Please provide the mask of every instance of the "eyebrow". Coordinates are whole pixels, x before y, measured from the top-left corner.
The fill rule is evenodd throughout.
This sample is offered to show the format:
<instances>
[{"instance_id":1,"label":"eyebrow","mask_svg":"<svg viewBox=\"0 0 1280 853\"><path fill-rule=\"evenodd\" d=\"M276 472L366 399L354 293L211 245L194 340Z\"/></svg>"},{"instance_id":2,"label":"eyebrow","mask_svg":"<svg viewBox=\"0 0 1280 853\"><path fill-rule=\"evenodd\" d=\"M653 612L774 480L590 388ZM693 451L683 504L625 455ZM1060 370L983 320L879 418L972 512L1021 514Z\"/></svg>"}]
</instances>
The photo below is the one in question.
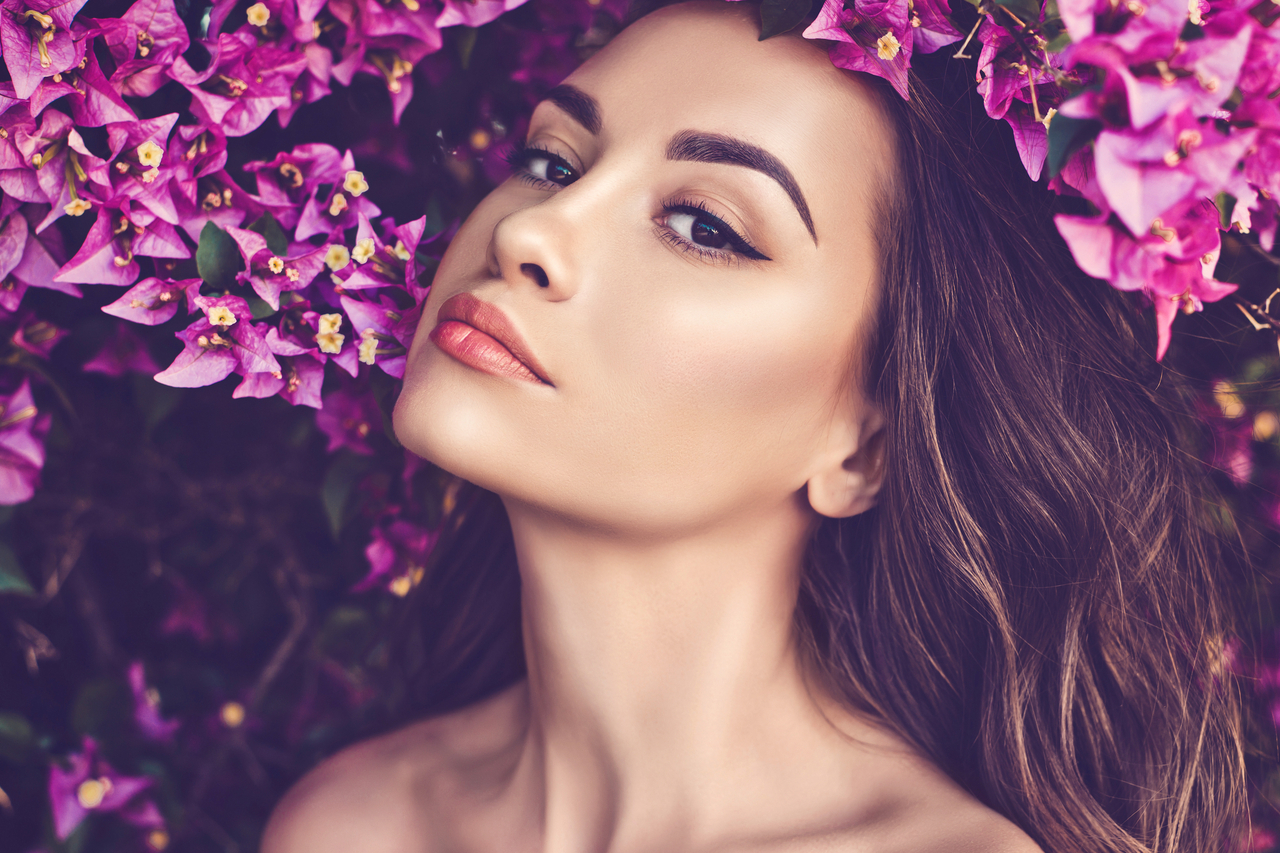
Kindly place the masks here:
<instances>
[{"instance_id":1,"label":"eyebrow","mask_svg":"<svg viewBox=\"0 0 1280 853\"><path fill-rule=\"evenodd\" d=\"M816 232L807 203L793 175L779 159L764 149L731 136L686 130L676 134L669 143L666 152L667 160L726 164L744 167L763 173L779 184L789 197L816 245ZM598 100L573 85L562 84L553 88L545 98L558 106L592 135L599 135L602 129L602 119Z\"/></svg>"}]
</instances>

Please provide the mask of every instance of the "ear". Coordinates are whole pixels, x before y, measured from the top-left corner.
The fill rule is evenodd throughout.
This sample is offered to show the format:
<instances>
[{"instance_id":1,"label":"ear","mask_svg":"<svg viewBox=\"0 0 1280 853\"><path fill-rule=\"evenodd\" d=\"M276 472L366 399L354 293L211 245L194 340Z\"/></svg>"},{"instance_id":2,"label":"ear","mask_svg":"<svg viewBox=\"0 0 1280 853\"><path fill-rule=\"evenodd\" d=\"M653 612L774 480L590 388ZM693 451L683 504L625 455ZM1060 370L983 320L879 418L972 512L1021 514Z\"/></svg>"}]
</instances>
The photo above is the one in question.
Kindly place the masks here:
<instances>
[{"instance_id":1,"label":"ear","mask_svg":"<svg viewBox=\"0 0 1280 853\"><path fill-rule=\"evenodd\" d=\"M885 475L885 441L884 418L877 408L868 401L857 419L851 418L832 424L831 443L824 461L807 483L808 500L812 508L821 515L833 518L844 518L859 514L874 506Z\"/></svg>"}]
</instances>

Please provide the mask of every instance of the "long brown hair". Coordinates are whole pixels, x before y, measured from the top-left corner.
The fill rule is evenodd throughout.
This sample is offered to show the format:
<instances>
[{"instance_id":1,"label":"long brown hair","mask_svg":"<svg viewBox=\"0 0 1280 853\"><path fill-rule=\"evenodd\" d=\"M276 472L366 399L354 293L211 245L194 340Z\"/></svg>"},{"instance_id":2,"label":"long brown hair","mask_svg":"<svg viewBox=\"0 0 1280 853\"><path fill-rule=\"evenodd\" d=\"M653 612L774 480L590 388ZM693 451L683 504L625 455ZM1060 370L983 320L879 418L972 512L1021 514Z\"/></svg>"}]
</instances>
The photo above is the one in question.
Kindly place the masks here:
<instances>
[{"instance_id":1,"label":"long brown hair","mask_svg":"<svg viewBox=\"0 0 1280 853\"><path fill-rule=\"evenodd\" d=\"M1224 670L1224 639L1230 630L1227 570L1239 556L1223 546L1206 510L1220 501L1195 453L1197 437L1187 386L1170 367L1154 362L1154 328L1136 301L1080 273L1052 226L1052 196L1026 178L1003 128L981 114L963 65L916 58L909 102L872 80L897 136L897 174L887 185L880 230L882 280L878 319L863 373L869 393L886 415L887 474L876 508L850 519L824 519L808 550L795 622L804 650L835 696L881 719L983 802L1010 818L1050 853L1204 853L1237 844L1245 788L1239 698ZM469 485L462 490L425 580L407 602L396 654L406 708L417 714L439 713L474 702L523 675L517 570L509 526L497 497Z\"/></svg>"}]
</instances>

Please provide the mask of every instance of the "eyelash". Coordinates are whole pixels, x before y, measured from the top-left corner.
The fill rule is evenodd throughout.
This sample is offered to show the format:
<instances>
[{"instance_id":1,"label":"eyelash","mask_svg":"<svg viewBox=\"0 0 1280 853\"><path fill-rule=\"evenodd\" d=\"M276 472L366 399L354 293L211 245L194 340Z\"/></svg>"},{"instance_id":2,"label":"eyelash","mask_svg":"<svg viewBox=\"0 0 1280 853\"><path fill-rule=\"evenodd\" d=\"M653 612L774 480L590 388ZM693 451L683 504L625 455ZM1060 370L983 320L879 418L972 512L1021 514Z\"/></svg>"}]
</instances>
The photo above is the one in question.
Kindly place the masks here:
<instances>
[{"instance_id":1,"label":"eyelash","mask_svg":"<svg viewBox=\"0 0 1280 853\"><path fill-rule=\"evenodd\" d=\"M699 200L685 199L674 199L663 202L663 213L667 215L681 213L702 217L712 222L727 238L730 250L716 250L697 245L666 227L659 230L659 236L673 247L711 263L738 263L742 260L770 260ZM570 171L576 171L564 158L542 147L518 142L503 158L511 168L517 179L529 185L542 189L563 188L561 184L539 178L529 172L529 165L534 159L545 158L549 163L562 166Z\"/></svg>"}]
</instances>

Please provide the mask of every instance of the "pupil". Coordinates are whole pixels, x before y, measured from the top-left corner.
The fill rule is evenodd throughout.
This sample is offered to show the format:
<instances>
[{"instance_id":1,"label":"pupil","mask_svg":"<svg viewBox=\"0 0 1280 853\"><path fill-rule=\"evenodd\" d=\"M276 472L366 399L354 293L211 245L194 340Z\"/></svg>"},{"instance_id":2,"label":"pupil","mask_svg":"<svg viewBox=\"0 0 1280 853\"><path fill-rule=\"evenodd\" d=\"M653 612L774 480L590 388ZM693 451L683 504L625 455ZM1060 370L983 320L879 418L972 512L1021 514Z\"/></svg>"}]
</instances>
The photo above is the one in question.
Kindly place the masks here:
<instances>
[{"instance_id":1,"label":"pupil","mask_svg":"<svg viewBox=\"0 0 1280 853\"><path fill-rule=\"evenodd\" d=\"M726 241L715 226L702 221L695 221L691 229L691 235L695 243L713 248L720 248L724 246Z\"/></svg>"},{"instance_id":2,"label":"pupil","mask_svg":"<svg viewBox=\"0 0 1280 853\"><path fill-rule=\"evenodd\" d=\"M552 181L562 181L570 178L570 171L562 165L552 163L548 172L550 172L549 177Z\"/></svg>"}]
</instances>

